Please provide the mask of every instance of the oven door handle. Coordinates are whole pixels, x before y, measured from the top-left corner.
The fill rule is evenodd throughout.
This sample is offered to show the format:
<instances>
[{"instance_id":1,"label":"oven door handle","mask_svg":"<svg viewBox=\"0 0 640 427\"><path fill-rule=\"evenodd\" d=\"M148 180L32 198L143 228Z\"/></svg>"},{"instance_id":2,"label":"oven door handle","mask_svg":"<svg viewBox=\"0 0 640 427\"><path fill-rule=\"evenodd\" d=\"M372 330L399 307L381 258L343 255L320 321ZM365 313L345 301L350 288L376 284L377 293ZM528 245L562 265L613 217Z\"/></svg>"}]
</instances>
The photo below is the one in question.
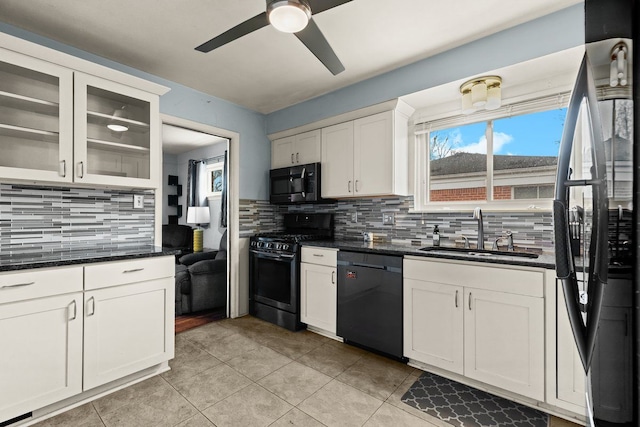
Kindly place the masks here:
<instances>
[{"instance_id":1,"label":"oven door handle","mask_svg":"<svg viewBox=\"0 0 640 427\"><path fill-rule=\"evenodd\" d=\"M267 258L277 260L285 260L289 261L293 259L295 256L295 254L275 254L267 252L263 252L256 250L251 250L249 251L258 257L263 258Z\"/></svg>"}]
</instances>

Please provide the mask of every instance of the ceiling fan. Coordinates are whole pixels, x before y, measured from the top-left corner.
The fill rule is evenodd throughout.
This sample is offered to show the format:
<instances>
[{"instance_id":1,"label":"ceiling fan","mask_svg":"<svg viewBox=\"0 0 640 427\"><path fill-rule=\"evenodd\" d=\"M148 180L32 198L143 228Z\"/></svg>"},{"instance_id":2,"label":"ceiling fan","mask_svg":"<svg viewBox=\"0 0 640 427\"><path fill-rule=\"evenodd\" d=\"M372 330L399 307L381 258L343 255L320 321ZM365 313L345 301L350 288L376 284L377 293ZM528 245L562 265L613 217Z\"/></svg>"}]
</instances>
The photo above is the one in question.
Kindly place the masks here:
<instances>
[{"instance_id":1,"label":"ceiling fan","mask_svg":"<svg viewBox=\"0 0 640 427\"><path fill-rule=\"evenodd\" d=\"M209 52L234 40L270 24L280 31L294 34L325 66L334 76L345 70L345 69L313 19L312 14L314 15L349 2L353 0L266 0L266 11L232 28L195 48L201 52Z\"/></svg>"}]
</instances>

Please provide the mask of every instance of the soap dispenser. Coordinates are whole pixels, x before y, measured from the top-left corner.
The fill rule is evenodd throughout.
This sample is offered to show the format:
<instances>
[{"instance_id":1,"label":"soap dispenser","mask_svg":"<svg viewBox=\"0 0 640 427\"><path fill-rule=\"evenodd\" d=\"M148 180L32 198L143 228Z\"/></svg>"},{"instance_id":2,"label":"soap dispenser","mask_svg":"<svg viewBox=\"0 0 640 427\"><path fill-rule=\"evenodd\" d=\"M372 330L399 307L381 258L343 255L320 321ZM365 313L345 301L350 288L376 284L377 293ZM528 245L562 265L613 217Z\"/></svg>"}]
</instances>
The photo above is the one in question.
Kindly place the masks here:
<instances>
[{"instance_id":1,"label":"soap dispenser","mask_svg":"<svg viewBox=\"0 0 640 427\"><path fill-rule=\"evenodd\" d=\"M440 246L440 234L438 225L435 225L433 231L433 246Z\"/></svg>"}]
</instances>

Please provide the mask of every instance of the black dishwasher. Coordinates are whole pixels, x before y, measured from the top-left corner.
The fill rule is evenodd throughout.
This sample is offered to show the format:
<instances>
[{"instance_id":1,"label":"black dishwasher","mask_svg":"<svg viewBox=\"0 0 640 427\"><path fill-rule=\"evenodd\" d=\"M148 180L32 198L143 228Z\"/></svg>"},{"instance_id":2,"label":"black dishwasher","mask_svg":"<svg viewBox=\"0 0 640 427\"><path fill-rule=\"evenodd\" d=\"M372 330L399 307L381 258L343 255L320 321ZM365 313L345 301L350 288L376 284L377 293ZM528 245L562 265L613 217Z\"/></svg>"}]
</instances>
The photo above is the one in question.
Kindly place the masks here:
<instances>
[{"instance_id":1,"label":"black dishwasher","mask_svg":"<svg viewBox=\"0 0 640 427\"><path fill-rule=\"evenodd\" d=\"M338 280L337 335L341 337L348 343L354 344L392 356L403 360L403 326L402 257L367 253L340 251L338 253Z\"/></svg>"}]
</instances>

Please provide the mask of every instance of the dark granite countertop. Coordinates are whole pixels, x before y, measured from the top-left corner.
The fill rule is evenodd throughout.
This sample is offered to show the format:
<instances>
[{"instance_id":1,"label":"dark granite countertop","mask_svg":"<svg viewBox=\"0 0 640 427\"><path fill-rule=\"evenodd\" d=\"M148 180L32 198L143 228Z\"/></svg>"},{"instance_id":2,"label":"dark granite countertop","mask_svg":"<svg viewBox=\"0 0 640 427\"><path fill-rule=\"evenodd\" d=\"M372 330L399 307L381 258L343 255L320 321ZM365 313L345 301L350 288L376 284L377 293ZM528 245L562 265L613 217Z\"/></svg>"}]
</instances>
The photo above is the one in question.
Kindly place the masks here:
<instances>
[{"instance_id":1,"label":"dark granite countertop","mask_svg":"<svg viewBox=\"0 0 640 427\"><path fill-rule=\"evenodd\" d=\"M304 246L309 246L335 248L342 250L346 250L402 256L407 255L459 260L488 263L536 267L548 269L555 269L555 256L551 253L545 253L539 254L538 258L524 258L516 256L510 256L505 251L505 255L491 255L481 256L469 254L462 252L446 252L446 246L442 246L440 251L433 247L433 250L421 251L420 248L426 246L415 246L411 245L395 244L387 242L364 242L356 240L325 240L321 241L306 241L301 244Z\"/></svg>"},{"instance_id":2,"label":"dark granite countertop","mask_svg":"<svg viewBox=\"0 0 640 427\"><path fill-rule=\"evenodd\" d=\"M15 254L0 254L0 272L38 268L46 268L78 264L124 260L170 255L175 255L177 251L158 247L145 245L136 247L101 247L90 250L66 250L43 252L31 252Z\"/></svg>"}]
</instances>

